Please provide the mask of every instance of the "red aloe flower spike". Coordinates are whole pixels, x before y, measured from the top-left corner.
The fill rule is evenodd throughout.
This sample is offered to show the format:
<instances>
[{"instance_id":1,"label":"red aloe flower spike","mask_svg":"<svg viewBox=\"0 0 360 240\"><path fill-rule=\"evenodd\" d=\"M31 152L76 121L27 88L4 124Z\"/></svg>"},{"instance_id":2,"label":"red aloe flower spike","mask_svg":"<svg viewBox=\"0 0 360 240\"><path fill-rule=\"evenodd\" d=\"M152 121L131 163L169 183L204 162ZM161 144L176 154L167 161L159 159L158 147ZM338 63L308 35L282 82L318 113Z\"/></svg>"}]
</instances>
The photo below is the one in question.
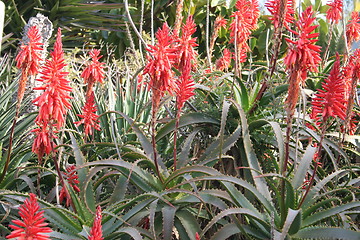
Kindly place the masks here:
<instances>
[{"instance_id":1,"label":"red aloe flower spike","mask_svg":"<svg viewBox=\"0 0 360 240\"><path fill-rule=\"evenodd\" d=\"M96 215L94 221L93 226L90 231L90 235L88 239L89 240L103 240L104 238L102 236L102 230L101 221L102 217L101 208L102 207L98 206L96 211Z\"/></svg>"},{"instance_id":2,"label":"red aloe flower spike","mask_svg":"<svg viewBox=\"0 0 360 240\"><path fill-rule=\"evenodd\" d=\"M181 36L178 40L177 51L179 61L177 65L178 70L183 74L186 72L186 73L190 73L191 69L195 67L195 64L197 53L194 48L195 47L199 45L196 42L196 38L191 37L193 33L195 33L196 29L196 25L194 21L192 16L189 16L186 21L185 25L182 26L182 32Z\"/></svg>"},{"instance_id":3,"label":"red aloe flower spike","mask_svg":"<svg viewBox=\"0 0 360 240\"><path fill-rule=\"evenodd\" d=\"M34 76L38 73L40 65L41 56L41 51L43 50L40 46L42 45L41 41L41 37L38 30L36 26L31 26L27 32L27 36L29 40L27 43L23 43L20 47L21 49L15 59L17 63L16 67L24 71L29 75Z\"/></svg>"},{"instance_id":4,"label":"red aloe flower spike","mask_svg":"<svg viewBox=\"0 0 360 240\"><path fill-rule=\"evenodd\" d=\"M230 25L230 32L231 42L234 42L236 37L236 43L241 43L247 40L251 34L251 30L255 30L257 27L257 21L259 17L259 8L257 0L238 0L236 3L236 7L237 11L234 12L230 17L234 18Z\"/></svg>"},{"instance_id":5,"label":"red aloe flower spike","mask_svg":"<svg viewBox=\"0 0 360 240\"><path fill-rule=\"evenodd\" d=\"M75 171L76 167L75 165L71 165L66 168L66 172L63 172L64 178L67 179L69 186L73 188L75 192L80 192L80 188L78 186L79 182L77 172ZM68 198L67 194L64 188L62 188L59 195L59 200L60 204L65 198L66 200L66 206L69 206L70 204L70 198Z\"/></svg>"},{"instance_id":6,"label":"red aloe flower spike","mask_svg":"<svg viewBox=\"0 0 360 240\"><path fill-rule=\"evenodd\" d=\"M217 70L222 71L227 70L230 66L232 57L232 53L229 49L225 48L223 52L223 56L216 61L216 68Z\"/></svg>"},{"instance_id":7,"label":"red aloe flower spike","mask_svg":"<svg viewBox=\"0 0 360 240\"><path fill-rule=\"evenodd\" d=\"M227 20L223 18L223 17L219 15L215 20L214 24L214 28L213 33L210 40L210 52L212 52L215 44L215 42L218 36L218 34L221 28L225 28L227 24Z\"/></svg>"},{"instance_id":8,"label":"red aloe flower spike","mask_svg":"<svg viewBox=\"0 0 360 240\"><path fill-rule=\"evenodd\" d=\"M100 131L99 119L99 115L96 114L97 108L95 104L94 95L93 91L91 91L89 96L87 97L85 105L82 108L82 114L78 114L78 116L82 118L80 121L73 123L77 126L81 125L79 124L84 124L85 131L84 131L86 136L91 135L93 135L93 129Z\"/></svg>"},{"instance_id":9,"label":"red aloe flower spike","mask_svg":"<svg viewBox=\"0 0 360 240\"><path fill-rule=\"evenodd\" d=\"M152 98L152 103L155 108L156 112L160 102L161 96L162 98L166 91L172 94L175 88L174 74L171 68L179 56L176 54L177 50L173 45L175 39L171 35L171 33L167 23L164 23L163 27L157 31L156 36L157 42L153 47L151 44L147 50L151 55L153 57L147 56L148 62L144 69L143 74L148 74L150 78L149 84L151 89L153 93Z\"/></svg>"},{"instance_id":10,"label":"red aloe flower spike","mask_svg":"<svg viewBox=\"0 0 360 240\"><path fill-rule=\"evenodd\" d=\"M40 240L51 240L46 234L52 232L51 228L47 227L48 223L45 223L45 217L43 215L44 211L39 211L40 207L37 201L35 194L30 193L30 199L26 199L19 209L19 214L22 220L13 220L12 222L17 225L8 225L15 230L10 233L6 238L8 239L15 238L18 240L29 240L33 239Z\"/></svg>"},{"instance_id":11,"label":"red aloe flower spike","mask_svg":"<svg viewBox=\"0 0 360 240\"><path fill-rule=\"evenodd\" d=\"M33 143L32 148L32 152L33 152L38 155L39 163L41 164L42 159L45 154L49 154L54 150L56 146L52 139L56 138L56 137L52 131L49 127L47 123L38 123L39 126L40 127L31 131L34 132L36 136Z\"/></svg>"},{"instance_id":12,"label":"red aloe flower spike","mask_svg":"<svg viewBox=\"0 0 360 240\"><path fill-rule=\"evenodd\" d=\"M347 43L349 47L354 41L356 41L360 40L360 17L358 12L355 11L351 13L351 18L346 26L346 31Z\"/></svg>"},{"instance_id":13,"label":"red aloe flower spike","mask_svg":"<svg viewBox=\"0 0 360 240\"><path fill-rule=\"evenodd\" d=\"M235 70L239 75L239 69L240 63L246 61L246 53L249 49L246 41L248 40L251 33L251 30L255 30L257 27L257 21L259 17L259 8L257 0L238 0L236 3L236 7L237 11L234 12L230 17L234 18L230 25L230 36L231 38L230 43L234 42L236 53L235 58L236 62L235 66Z\"/></svg>"},{"instance_id":14,"label":"red aloe flower spike","mask_svg":"<svg viewBox=\"0 0 360 240\"><path fill-rule=\"evenodd\" d=\"M89 53L90 56L92 60L84 70L81 76L84 80L84 82L88 84L87 91L87 96L91 94L92 88L95 82L103 83L104 75L104 63L98 61L102 57L100 54L100 50L96 49L92 49Z\"/></svg>"},{"instance_id":15,"label":"red aloe flower spike","mask_svg":"<svg viewBox=\"0 0 360 240\"><path fill-rule=\"evenodd\" d=\"M19 87L17 99L19 104L21 103L24 95L27 80L29 76L35 76L38 72L40 67L41 55L43 50L40 46L42 45L41 41L41 37L38 30L36 26L31 26L27 33L28 43L23 43L20 47L21 49L15 59L17 63L16 66L18 68L22 71L21 76L19 83Z\"/></svg>"},{"instance_id":16,"label":"red aloe flower spike","mask_svg":"<svg viewBox=\"0 0 360 240\"><path fill-rule=\"evenodd\" d=\"M338 117L343 120L345 119L346 106L346 102L344 98L344 89L343 87L344 83L340 69L340 60L337 54L337 58L331 71L328 78L322 83L323 90L319 89L312 102L313 109L313 113L317 124L324 123L330 117Z\"/></svg>"},{"instance_id":17,"label":"red aloe flower spike","mask_svg":"<svg viewBox=\"0 0 360 240\"><path fill-rule=\"evenodd\" d=\"M41 78L37 80L43 82L43 86L33 89L38 90L44 90L44 93L33 101L37 107L39 105L39 114L35 121L38 123L51 123L56 129L60 129L65 123L65 118L66 110L70 108L71 106L70 102L67 100L71 98L69 93L72 89L69 85L69 81L65 78L69 73L62 71L66 65L64 62L64 54L62 49L61 34L61 30L59 27L58 31L56 41L54 45L54 50L51 54L51 60L47 60L42 73Z\"/></svg>"},{"instance_id":18,"label":"red aloe flower spike","mask_svg":"<svg viewBox=\"0 0 360 240\"><path fill-rule=\"evenodd\" d=\"M177 96L177 108L179 112L180 112L183 107L185 102L191 98L195 94L194 91L195 87L193 86L195 85L193 80L189 72L185 72L187 73L183 73L179 78L177 82L177 87L175 91Z\"/></svg>"},{"instance_id":19,"label":"red aloe flower spike","mask_svg":"<svg viewBox=\"0 0 360 240\"><path fill-rule=\"evenodd\" d=\"M287 54L284 60L287 69L289 73L289 82L288 95L286 101L287 122L285 146L285 160L282 169L282 174L285 175L289 160L291 127L296 105L299 95L300 87L302 83L306 79L308 71L317 71L317 67L321 60L320 55L320 46L314 45L317 41L318 33L312 33L317 27L317 25L311 25L315 19L313 15L312 7L308 7L301 15L299 19L296 23L296 25L298 32L288 29L299 38L295 41L288 39L289 47ZM286 193L282 190L282 196Z\"/></svg>"},{"instance_id":20,"label":"red aloe flower spike","mask_svg":"<svg viewBox=\"0 0 360 240\"><path fill-rule=\"evenodd\" d=\"M143 74L148 74L150 78L149 86L152 91L152 117L151 122L152 142L154 158L154 163L156 168L156 172L161 181L162 181L158 164L156 148L155 133L156 117L159 107L160 101L165 92L172 94L176 87L174 79L174 73L172 67L177 60L178 55L176 53L178 49L173 46L175 40L170 31L168 26L165 22L162 28L157 31L156 35L157 43L154 45L149 45L147 50L151 56L147 56L148 63L144 68Z\"/></svg>"},{"instance_id":21,"label":"red aloe flower spike","mask_svg":"<svg viewBox=\"0 0 360 240\"><path fill-rule=\"evenodd\" d=\"M328 19L330 23L335 23L337 24L342 17L343 3L343 1L341 0L333 0L333 1L328 3L327 5L330 6L330 7L327 12L326 18Z\"/></svg>"},{"instance_id":22,"label":"red aloe flower spike","mask_svg":"<svg viewBox=\"0 0 360 240\"><path fill-rule=\"evenodd\" d=\"M280 14L281 0L269 0L269 1L265 3L265 5L270 13L273 15L269 17L269 21L270 19L276 30L278 28L280 24L281 18ZM293 1L291 0L284 0L286 1L284 13L285 17L282 19L284 19L284 23L283 23L286 28L289 29L289 25L293 23L294 21L294 17L295 12L293 8Z\"/></svg>"},{"instance_id":23,"label":"red aloe flower spike","mask_svg":"<svg viewBox=\"0 0 360 240\"><path fill-rule=\"evenodd\" d=\"M345 128L345 133L349 133L348 132L350 128L350 123L353 113L354 99L356 95L356 87L358 82L360 78L360 49L357 49L351 56L349 60L348 66L346 70L346 75L345 75L347 83L347 87L346 100L345 98L347 109L346 108Z\"/></svg>"},{"instance_id":24,"label":"red aloe flower spike","mask_svg":"<svg viewBox=\"0 0 360 240\"><path fill-rule=\"evenodd\" d=\"M291 31L298 36L297 42L286 38L286 42L290 43L289 49L285 58L285 64L287 69L291 71L293 69L301 72L301 79L305 81L307 74L309 70L317 73L318 69L317 68L321 60L320 53L321 47L316 45L317 39L316 39L319 35L319 33L312 33L319 25L311 25L314 21L313 12L312 7L308 7L302 14L300 18L296 23L297 28L299 32Z\"/></svg>"}]
</instances>

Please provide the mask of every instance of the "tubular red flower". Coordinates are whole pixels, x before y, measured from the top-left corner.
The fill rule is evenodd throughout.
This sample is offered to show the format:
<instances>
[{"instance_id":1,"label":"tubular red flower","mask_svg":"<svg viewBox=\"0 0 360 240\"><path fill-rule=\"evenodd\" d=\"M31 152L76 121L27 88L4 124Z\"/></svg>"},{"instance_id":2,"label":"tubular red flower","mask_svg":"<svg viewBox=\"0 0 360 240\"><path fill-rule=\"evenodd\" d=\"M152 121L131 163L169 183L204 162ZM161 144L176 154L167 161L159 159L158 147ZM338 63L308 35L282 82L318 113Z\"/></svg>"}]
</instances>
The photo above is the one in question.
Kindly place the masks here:
<instances>
[{"instance_id":1,"label":"tubular red flower","mask_svg":"<svg viewBox=\"0 0 360 240\"><path fill-rule=\"evenodd\" d=\"M36 136L33 143L32 148L32 152L33 152L38 155L39 160L41 161L42 157L46 154L48 154L54 150L56 146L53 140L55 138L54 134L55 133L50 130L48 125L46 124L48 123L41 123L43 124L38 123L39 128L32 130L32 132L34 132Z\"/></svg>"},{"instance_id":2,"label":"tubular red flower","mask_svg":"<svg viewBox=\"0 0 360 240\"><path fill-rule=\"evenodd\" d=\"M20 47L21 49L15 59L16 63L16 67L21 70L21 76L19 82L17 98L18 103L21 103L23 98L26 86L27 81L29 76L35 76L38 72L40 68L41 54L43 49L39 46L42 45L41 41L41 37L36 26L33 26L28 29L27 36L28 42L24 43L24 41Z\"/></svg>"},{"instance_id":3,"label":"tubular red flower","mask_svg":"<svg viewBox=\"0 0 360 240\"><path fill-rule=\"evenodd\" d=\"M356 41L360 40L360 17L358 12L354 11L351 15L351 18L346 26L346 33L347 41L348 45L349 45L355 41Z\"/></svg>"},{"instance_id":4,"label":"tubular red flower","mask_svg":"<svg viewBox=\"0 0 360 240\"><path fill-rule=\"evenodd\" d=\"M41 37L38 30L36 26L31 26L33 27L30 27L27 33L28 41L27 43L23 43L20 47L21 49L15 59L17 63L16 66L18 68L27 73L25 74L28 75L35 76L38 72L40 67L41 53L42 49L43 50L40 46L42 45L41 41Z\"/></svg>"},{"instance_id":5,"label":"tubular red flower","mask_svg":"<svg viewBox=\"0 0 360 240\"><path fill-rule=\"evenodd\" d=\"M340 63L339 56L337 56L337 59L330 73L328 78L322 83L323 90L319 89L312 102L313 109L313 116L317 123L327 122L325 121L330 117L338 117L343 120L345 119L346 107L346 102L344 96L344 90L343 85L344 83L340 69Z\"/></svg>"},{"instance_id":6,"label":"tubular red flower","mask_svg":"<svg viewBox=\"0 0 360 240\"><path fill-rule=\"evenodd\" d=\"M66 172L63 172L64 178L68 180L67 181L70 187L72 187L75 192L80 192L80 188L78 186L79 182L77 172L75 171L76 167L75 165L71 165L66 168ZM62 203L65 198L66 200L66 206L69 206L70 204L70 198L68 198L67 194L64 188L62 188L59 194L59 202Z\"/></svg>"},{"instance_id":7,"label":"tubular red flower","mask_svg":"<svg viewBox=\"0 0 360 240\"><path fill-rule=\"evenodd\" d=\"M91 135L94 133L93 129L100 130L99 119L99 115L96 114L97 108L95 104L94 95L93 91L91 91L90 95L87 97L85 105L82 108L82 114L78 114L78 116L82 118L80 121L73 123L79 126L80 124L84 124L84 128L85 130L84 132L86 136Z\"/></svg>"},{"instance_id":8,"label":"tubular red flower","mask_svg":"<svg viewBox=\"0 0 360 240\"><path fill-rule=\"evenodd\" d=\"M186 21L186 22L182 27L182 33L180 38L178 38L177 51L178 59L179 61L177 65L178 70L183 73L186 72L190 72L193 67L194 67L196 59L197 54L194 48L195 47L199 45L196 42L196 38L191 37L193 33L195 33L196 29L196 25L194 21L192 16L189 16Z\"/></svg>"},{"instance_id":9,"label":"tubular red flower","mask_svg":"<svg viewBox=\"0 0 360 240\"><path fill-rule=\"evenodd\" d=\"M39 211L40 207L37 201L35 194L30 193L30 199L26 199L19 209L19 214L22 220L13 220L12 222L17 225L8 225L15 230L10 233L6 238L8 239L15 238L18 240L29 240L33 239L40 240L51 240L46 234L52 232L51 228L47 227L48 223L44 223L46 219L43 216L44 211Z\"/></svg>"},{"instance_id":10,"label":"tubular red flower","mask_svg":"<svg viewBox=\"0 0 360 240\"><path fill-rule=\"evenodd\" d=\"M327 5L330 6L330 7L327 12L326 18L328 19L330 23L335 23L337 24L342 17L343 0L333 0L333 1L328 3Z\"/></svg>"},{"instance_id":11,"label":"tubular red flower","mask_svg":"<svg viewBox=\"0 0 360 240\"><path fill-rule=\"evenodd\" d=\"M102 57L100 54L100 50L96 49L92 49L89 54L91 58L91 62L88 65L84 70L81 76L84 80L84 82L88 84L88 88L87 95L92 91L92 87L95 82L103 83L104 75L104 63L98 61Z\"/></svg>"},{"instance_id":12,"label":"tubular red flower","mask_svg":"<svg viewBox=\"0 0 360 240\"><path fill-rule=\"evenodd\" d=\"M280 8L281 6L280 1L282 0L269 0L269 1L265 3L265 5L270 13L273 15L269 17L269 21L270 19L276 30L279 26L280 24ZM295 12L293 8L293 1L291 0L285 0L286 2L284 12L285 18L284 16L284 21L283 23L286 28L289 29L289 24L292 24L294 21L294 17Z\"/></svg>"},{"instance_id":13,"label":"tubular red flower","mask_svg":"<svg viewBox=\"0 0 360 240\"><path fill-rule=\"evenodd\" d=\"M288 39L285 40L290 44L289 49L285 58L285 64L287 69L291 71L293 69L301 72L301 79L305 80L309 70L314 72L318 71L317 67L321 60L320 53L321 47L316 45L317 39L316 39L319 35L319 33L312 33L319 25L311 25L314 21L316 17L312 17L313 15L312 7L308 7L302 14L300 18L296 23L296 26L299 32L292 31L294 34L298 35L298 39L295 41Z\"/></svg>"},{"instance_id":14,"label":"tubular red flower","mask_svg":"<svg viewBox=\"0 0 360 240\"><path fill-rule=\"evenodd\" d=\"M161 97L167 92L172 93L176 87L174 79L174 74L171 68L176 61L178 57L177 53L176 55L177 49L173 45L175 39L171 35L168 25L164 23L163 27L157 31L156 35L157 43L153 47L151 44L147 50L151 55L152 57L148 56L147 58L148 62L144 69L143 75L148 74L150 78L149 85L153 93L152 98L153 105L156 109L160 102Z\"/></svg>"},{"instance_id":15,"label":"tubular red flower","mask_svg":"<svg viewBox=\"0 0 360 240\"><path fill-rule=\"evenodd\" d=\"M90 231L90 235L88 239L89 240L103 240L104 238L102 237L102 233L101 218L102 220L101 208L102 207L98 206L96 211L96 215L94 221L92 229Z\"/></svg>"},{"instance_id":16,"label":"tubular red flower","mask_svg":"<svg viewBox=\"0 0 360 240\"><path fill-rule=\"evenodd\" d=\"M227 70L230 66L232 57L232 53L229 49L225 48L223 52L223 56L216 61L216 68L217 70L222 71Z\"/></svg>"},{"instance_id":17,"label":"tubular red flower","mask_svg":"<svg viewBox=\"0 0 360 240\"><path fill-rule=\"evenodd\" d=\"M214 28L215 30L213 31L219 31L221 27L225 28L227 24L227 20L223 18L223 17L219 15L215 20L214 24Z\"/></svg>"},{"instance_id":18,"label":"tubular red flower","mask_svg":"<svg viewBox=\"0 0 360 240\"><path fill-rule=\"evenodd\" d=\"M185 102L193 96L194 96L194 89L195 89L193 80L189 72L185 72L187 73L183 73L179 78L177 82L177 87L175 91L177 96L177 108L180 112L183 107Z\"/></svg>"},{"instance_id":19,"label":"tubular red flower","mask_svg":"<svg viewBox=\"0 0 360 240\"><path fill-rule=\"evenodd\" d=\"M214 25L214 29L210 39L210 46L209 48L211 53L214 47L215 43L215 42L218 36L218 34L220 30L222 27L225 28L227 24L227 20L223 18L223 17L219 15L215 20Z\"/></svg>"},{"instance_id":20,"label":"tubular red flower","mask_svg":"<svg viewBox=\"0 0 360 240\"><path fill-rule=\"evenodd\" d=\"M251 30L255 30L257 27L257 21L259 17L259 8L257 0L238 0L236 3L237 12L236 10L230 17L234 18L230 25L230 36L231 38L230 43L236 43L237 52L236 52L239 62L246 62L246 52L251 51L246 42L250 38Z\"/></svg>"},{"instance_id":21,"label":"tubular red flower","mask_svg":"<svg viewBox=\"0 0 360 240\"><path fill-rule=\"evenodd\" d=\"M193 47L197 47L196 38L192 38L192 34L196 31L196 26L192 16L189 16L186 22L182 27L182 32L181 36L178 40L177 45L177 52L179 60L177 64L177 68L181 73L181 75L176 82L176 87L175 91L177 100L177 108L180 112L184 104L184 103L194 95L194 83L190 73L195 66L195 64L197 53Z\"/></svg>"},{"instance_id":22,"label":"tubular red flower","mask_svg":"<svg viewBox=\"0 0 360 240\"><path fill-rule=\"evenodd\" d=\"M70 97L69 93L72 89L69 85L69 81L65 78L69 73L62 71L66 65L64 61L61 39L61 30L59 27L58 31L56 41L54 45L54 50L51 54L51 60L47 60L42 73L41 78L37 80L43 82L43 86L34 89L39 90L44 90L43 94L38 97L33 101L37 107L39 105L39 114L35 121L38 123L49 123L57 129L59 129L64 125L65 121L66 110L72 106L68 100L72 97Z\"/></svg>"},{"instance_id":23,"label":"tubular red flower","mask_svg":"<svg viewBox=\"0 0 360 240\"><path fill-rule=\"evenodd\" d=\"M258 5L257 0L238 0L236 3L236 7L237 11L234 12L230 17L234 18L230 25L230 32L231 42L235 42L235 37L238 44L247 41L251 33L251 30L255 30L257 27L257 21L259 17L259 9Z\"/></svg>"}]
</instances>

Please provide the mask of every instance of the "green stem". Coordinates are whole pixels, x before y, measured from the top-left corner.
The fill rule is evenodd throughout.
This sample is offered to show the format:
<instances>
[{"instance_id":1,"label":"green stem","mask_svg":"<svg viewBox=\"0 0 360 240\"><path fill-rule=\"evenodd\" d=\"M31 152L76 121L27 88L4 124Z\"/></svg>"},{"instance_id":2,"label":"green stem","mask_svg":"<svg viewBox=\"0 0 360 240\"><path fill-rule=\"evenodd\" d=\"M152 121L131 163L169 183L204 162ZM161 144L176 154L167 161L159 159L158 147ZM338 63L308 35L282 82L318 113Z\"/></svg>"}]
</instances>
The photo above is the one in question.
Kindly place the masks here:
<instances>
[{"instance_id":1,"label":"green stem","mask_svg":"<svg viewBox=\"0 0 360 240\"><path fill-rule=\"evenodd\" d=\"M177 168L177 132L179 127L179 123L181 111L181 109L178 109L176 116L176 120L174 132L174 148L173 152L174 166L174 172Z\"/></svg>"},{"instance_id":2,"label":"green stem","mask_svg":"<svg viewBox=\"0 0 360 240\"><path fill-rule=\"evenodd\" d=\"M6 174L10 163L12 148L13 144L13 140L15 128L20 110L20 104L19 102L16 106L16 110L14 119L12 125L9 138L9 143L5 165L3 169L3 171L0 177L0 184L4 179Z\"/></svg>"},{"instance_id":3,"label":"green stem","mask_svg":"<svg viewBox=\"0 0 360 240\"><path fill-rule=\"evenodd\" d=\"M157 111L158 107L153 104L152 109L152 110L151 129L153 153L154 159L154 164L156 169L156 173L159 178L162 183L163 181L163 180L160 174L159 166L157 156L156 144L155 131L156 119Z\"/></svg>"}]
</instances>

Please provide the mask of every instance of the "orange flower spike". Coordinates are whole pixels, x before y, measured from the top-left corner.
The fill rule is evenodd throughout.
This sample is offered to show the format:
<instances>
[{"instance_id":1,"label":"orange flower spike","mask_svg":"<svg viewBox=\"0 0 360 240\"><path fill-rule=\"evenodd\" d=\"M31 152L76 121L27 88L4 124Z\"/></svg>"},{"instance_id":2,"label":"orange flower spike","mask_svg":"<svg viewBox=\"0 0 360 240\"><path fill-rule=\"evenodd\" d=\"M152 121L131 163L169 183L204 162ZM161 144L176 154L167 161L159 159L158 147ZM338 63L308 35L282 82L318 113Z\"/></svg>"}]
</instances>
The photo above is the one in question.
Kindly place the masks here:
<instances>
[{"instance_id":1,"label":"orange flower spike","mask_svg":"<svg viewBox=\"0 0 360 240\"><path fill-rule=\"evenodd\" d=\"M327 12L326 18L328 19L330 23L335 23L337 24L341 19L342 18L343 2L342 0L333 0L333 1L328 3L327 5L330 6L330 7Z\"/></svg>"},{"instance_id":2,"label":"orange flower spike","mask_svg":"<svg viewBox=\"0 0 360 240\"><path fill-rule=\"evenodd\" d=\"M93 226L90 231L90 235L88 239L89 240L101 240L105 239L102 236L102 227L101 223L102 217L101 208L102 207L98 206L96 211L96 215L94 221Z\"/></svg>"},{"instance_id":3,"label":"orange flower spike","mask_svg":"<svg viewBox=\"0 0 360 240\"><path fill-rule=\"evenodd\" d=\"M8 225L15 230L5 238L10 239L14 238L18 240L29 240L33 239L40 240L50 240L51 238L45 234L52 232L51 228L47 227L48 223L45 223L45 219L43 215L44 211L39 211L40 207L37 201L35 194L30 193L30 199L26 199L19 209L19 214L22 220L14 220L12 221L14 225Z\"/></svg>"}]
</instances>

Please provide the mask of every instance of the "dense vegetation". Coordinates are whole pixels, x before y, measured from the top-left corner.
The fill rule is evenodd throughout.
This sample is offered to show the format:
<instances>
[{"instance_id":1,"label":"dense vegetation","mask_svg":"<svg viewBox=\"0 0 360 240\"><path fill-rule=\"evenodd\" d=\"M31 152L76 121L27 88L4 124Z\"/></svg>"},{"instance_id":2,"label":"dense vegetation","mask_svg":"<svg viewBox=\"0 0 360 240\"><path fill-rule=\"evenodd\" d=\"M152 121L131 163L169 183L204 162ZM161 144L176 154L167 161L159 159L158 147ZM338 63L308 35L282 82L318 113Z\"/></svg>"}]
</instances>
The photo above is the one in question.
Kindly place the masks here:
<instances>
[{"instance_id":1,"label":"dense vegetation","mask_svg":"<svg viewBox=\"0 0 360 240\"><path fill-rule=\"evenodd\" d=\"M89 3L77 0L30 0L26 2L14 0L6 3L4 34L0 65L0 236L14 239L253 239L359 239L359 185L359 105L357 86L360 75L360 51L353 48L353 43L360 40L360 17L358 12L347 12L342 0L335 0L324 6L320 0L303 2L298 6L291 0L269 0L265 5L270 15L260 12L257 0L220 1L136 1Z\"/></svg>"}]
</instances>

